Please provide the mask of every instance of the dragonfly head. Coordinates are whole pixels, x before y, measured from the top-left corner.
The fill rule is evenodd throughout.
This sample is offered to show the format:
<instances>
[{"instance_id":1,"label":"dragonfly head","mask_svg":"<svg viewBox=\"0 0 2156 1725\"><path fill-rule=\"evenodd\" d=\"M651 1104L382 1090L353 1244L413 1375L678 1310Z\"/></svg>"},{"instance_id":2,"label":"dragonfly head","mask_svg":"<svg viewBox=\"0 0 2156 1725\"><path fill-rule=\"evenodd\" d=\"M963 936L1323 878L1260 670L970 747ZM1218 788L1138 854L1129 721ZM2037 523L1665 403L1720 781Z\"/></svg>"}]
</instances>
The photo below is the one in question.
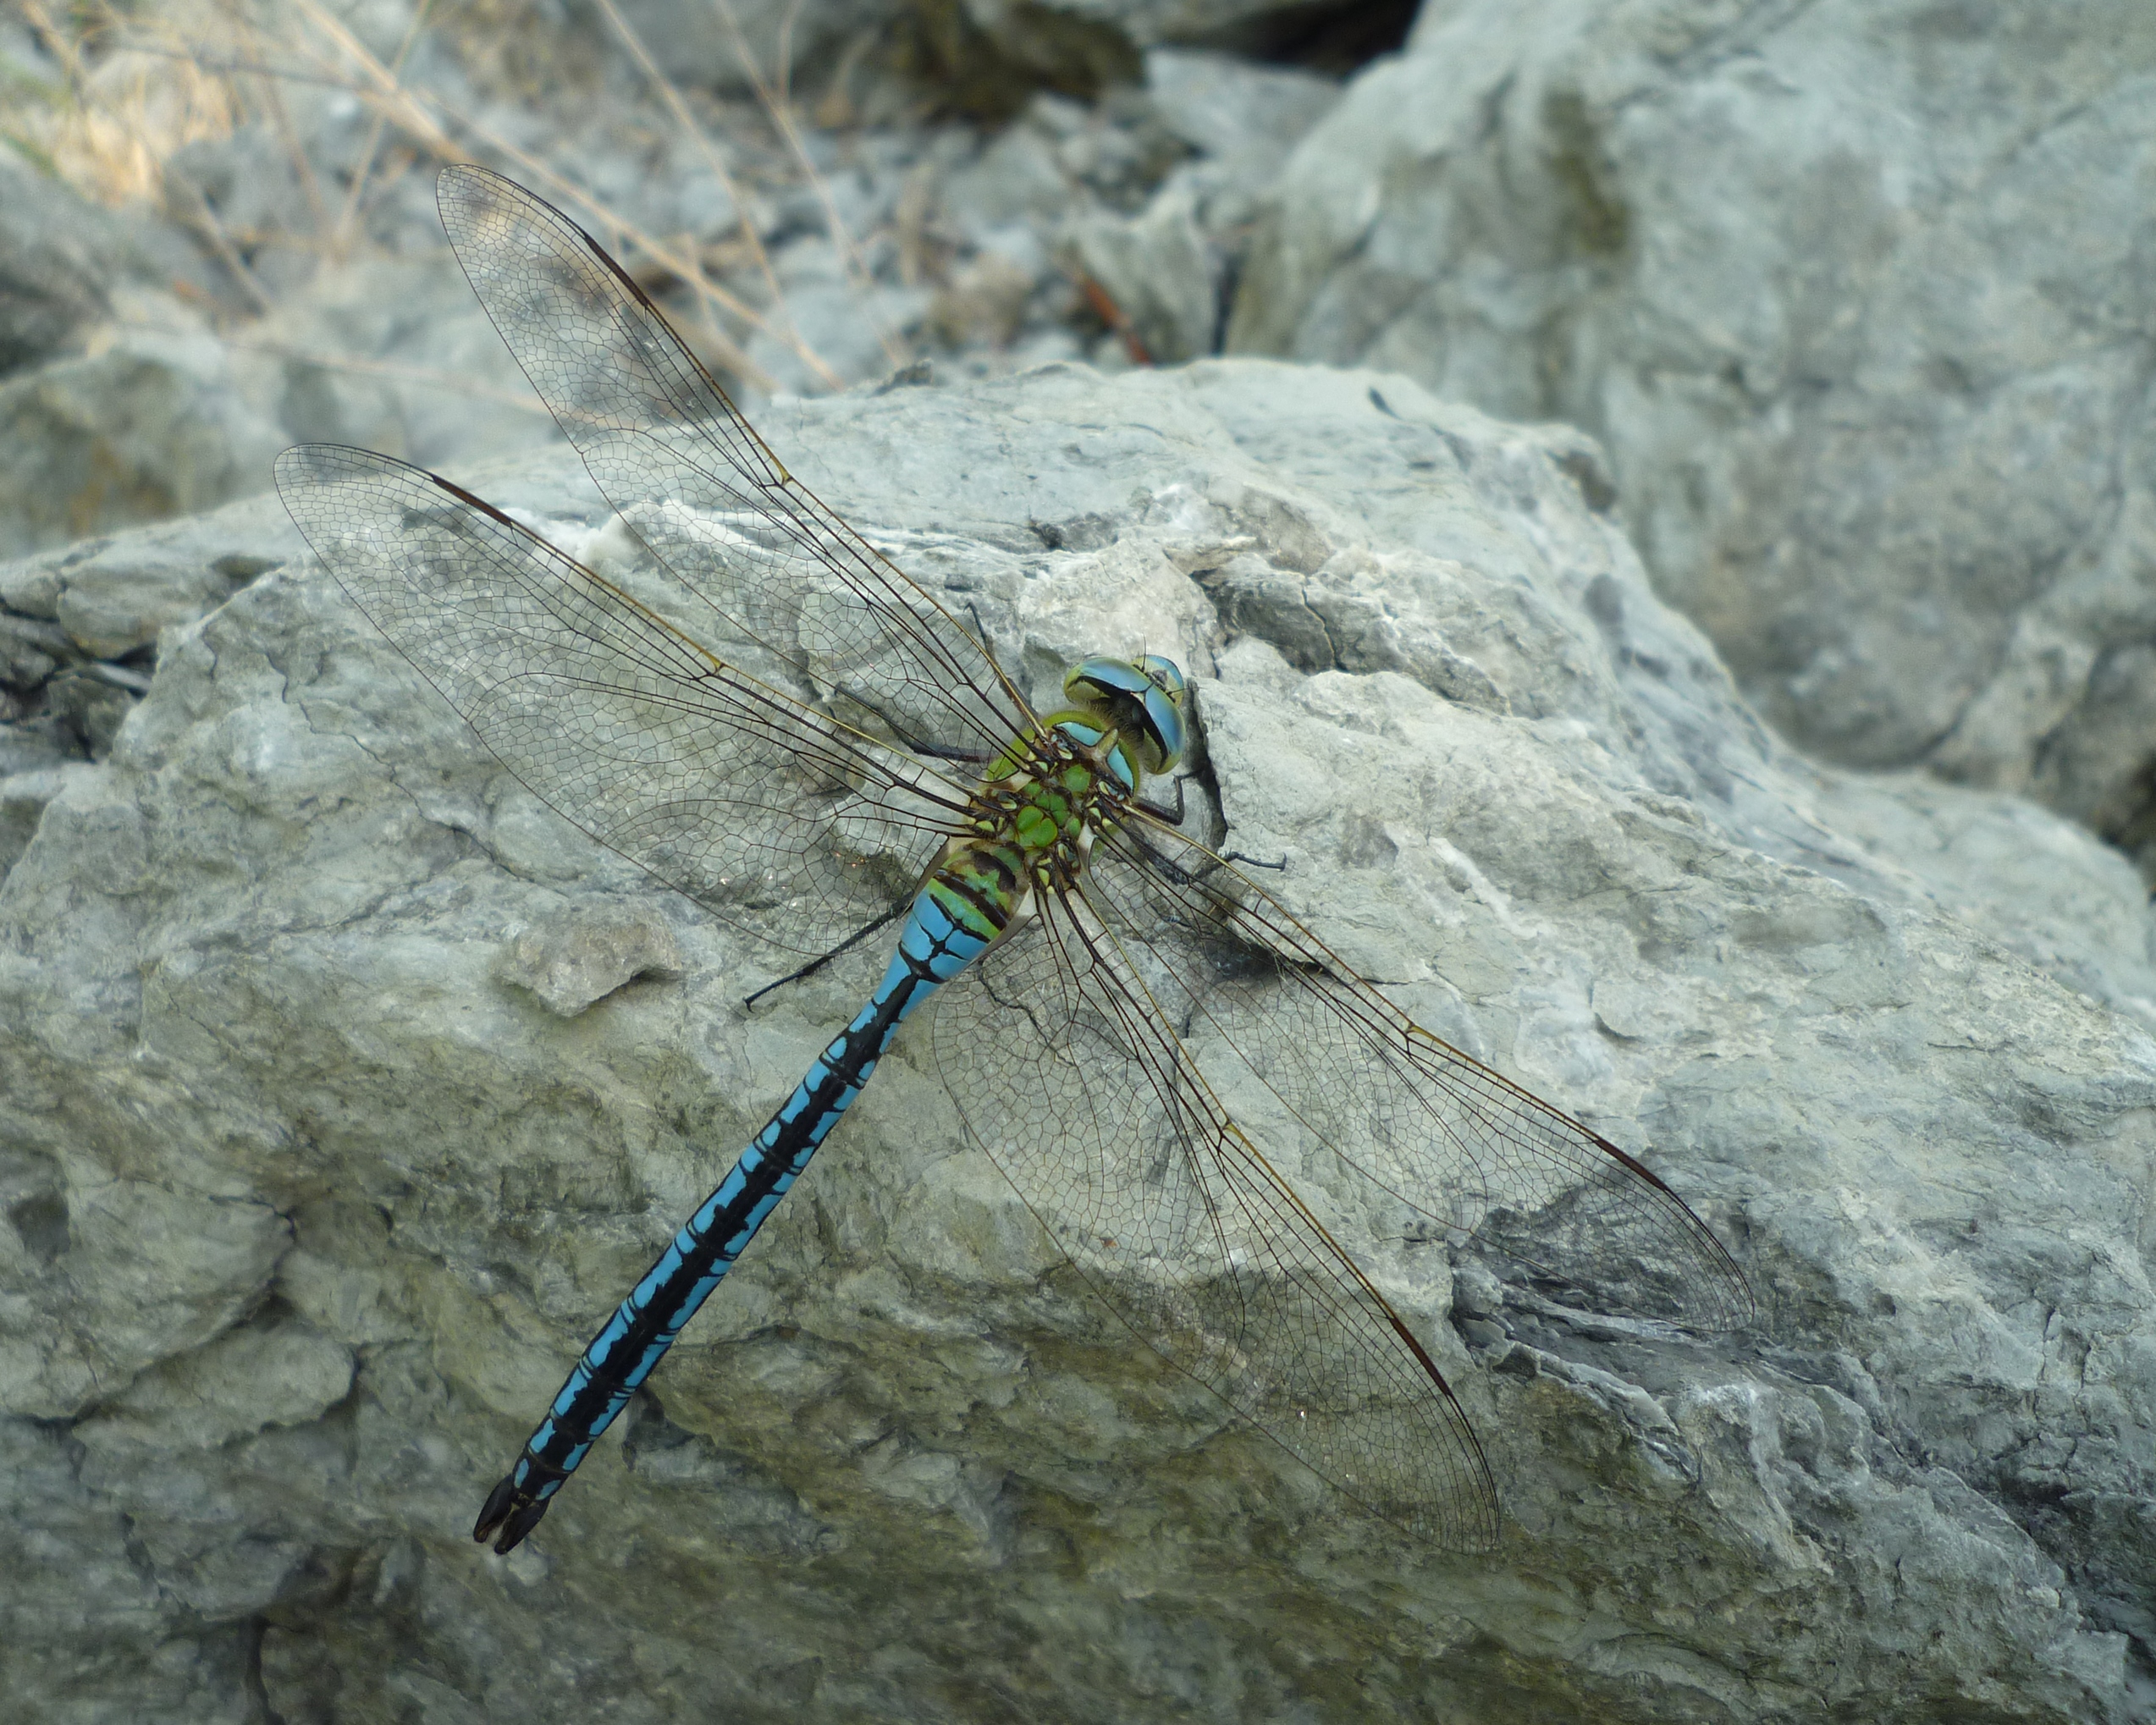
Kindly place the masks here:
<instances>
[{"instance_id":1,"label":"dragonfly head","mask_svg":"<svg viewBox=\"0 0 2156 1725\"><path fill-rule=\"evenodd\" d=\"M1100 656L1085 659L1068 671L1064 681L1065 694L1077 708L1114 728L1140 774L1168 773L1183 758L1187 746L1188 686L1180 668L1166 658L1149 654L1134 661Z\"/></svg>"}]
</instances>

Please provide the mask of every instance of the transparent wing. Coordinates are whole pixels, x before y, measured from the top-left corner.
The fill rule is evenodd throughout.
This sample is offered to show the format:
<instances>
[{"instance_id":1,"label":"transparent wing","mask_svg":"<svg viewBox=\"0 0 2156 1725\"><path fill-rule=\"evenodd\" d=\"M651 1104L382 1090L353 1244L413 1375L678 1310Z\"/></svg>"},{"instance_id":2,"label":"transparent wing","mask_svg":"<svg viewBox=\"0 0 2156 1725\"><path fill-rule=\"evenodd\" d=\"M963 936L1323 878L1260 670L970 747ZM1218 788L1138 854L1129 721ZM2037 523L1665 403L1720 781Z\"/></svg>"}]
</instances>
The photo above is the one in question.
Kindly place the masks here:
<instances>
[{"instance_id":1,"label":"transparent wing","mask_svg":"<svg viewBox=\"0 0 2156 1725\"><path fill-rule=\"evenodd\" d=\"M936 1001L933 1034L936 1061L972 1132L1101 1298L1146 1342L1349 1497L1420 1538L1457 1550L1487 1550L1497 1535L1496 1488L1468 1420L1425 1350L1223 1109L1150 996L1142 963L1077 892L1046 896L1037 917L990 950Z\"/></svg>"},{"instance_id":2,"label":"transparent wing","mask_svg":"<svg viewBox=\"0 0 2156 1725\"><path fill-rule=\"evenodd\" d=\"M1456 1236L1467 1234L1607 1309L1723 1330L1749 1321L1755 1304L1746 1280L1718 1238L1662 1181L1606 1138L1423 1029L1357 976L1263 889L1210 851L1142 812L1096 844L1086 887L1115 936L1140 959L1156 1002L1181 1029L1208 1082L1222 1094L1266 1094L1301 1146L1304 1181L1349 1192L1363 1181Z\"/></svg>"},{"instance_id":3,"label":"transparent wing","mask_svg":"<svg viewBox=\"0 0 2156 1725\"><path fill-rule=\"evenodd\" d=\"M497 174L462 164L443 170L437 196L445 229L477 296L609 499L652 551L737 631L760 642L828 695L859 703L863 725L872 714L902 740L992 755L1027 726L1029 708L973 635L790 475L640 289L591 237L555 208ZM723 588L707 581L707 570L725 568Z\"/></svg>"},{"instance_id":4,"label":"transparent wing","mask_svg":"<svg viewBox=\"0 0 2156 1725\"><path fill-rule=\"evenodd\" d=\"M1350 971L1262 888L1172 829L1134 811L1128 825L1100 834L1082 887L1043 896L1039 912L944 991L933 1022L935 1056L970 1129L1100 1296L1147 1342L1350 1497L1410 1532L1457 1550L1485 1550L1497 1537L1496 1491L1468 1421L1429 1355L1311 1209L1372 1216L1381 1228L1424 1221L1479 1239L1601 1305L1718 1329L1748 1320L1754 1302L1741 1271L1714 1235L1659 1178L1604 1138L1420 1028Z\"/></svg>"},{"instance_id":5,"label":"transparent wing","mask_svg":"<svg viewBox=\"0 0 2156 1725\"><path fill-rule=\"evenodd\" d=\"M575 824L747 934L788 953L814 956L882 911L912 885L966 805L965 793L929 767L841 725L742 671L626 592L579 565L481 500L435 476L368 451L318 444L285 450L275 466L279 492L295 523L354 602L527 787Z\"/></svg>"}]
</instances>

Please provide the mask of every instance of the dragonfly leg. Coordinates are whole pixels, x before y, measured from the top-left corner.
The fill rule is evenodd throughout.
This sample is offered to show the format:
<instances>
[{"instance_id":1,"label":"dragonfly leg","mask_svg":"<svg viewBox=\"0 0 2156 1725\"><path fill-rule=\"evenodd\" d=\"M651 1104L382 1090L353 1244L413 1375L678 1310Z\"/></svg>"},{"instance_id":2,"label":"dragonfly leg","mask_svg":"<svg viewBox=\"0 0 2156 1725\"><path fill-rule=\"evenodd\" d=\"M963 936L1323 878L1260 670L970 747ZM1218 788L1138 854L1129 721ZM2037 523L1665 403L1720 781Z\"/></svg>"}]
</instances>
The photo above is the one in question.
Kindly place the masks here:
<instances>
[{"instance_id":1,"label":"dragonfly leg","mask_svg":"<svg viewBox=\"0 0 2156 1725\"><path fill-rule=\"evenodd\" d=\"M1156 807L1139 798L1139 805L1169 824L1180 828L1186 813L1185 783L1192 775L1178 773L1172 778L1177 796L1172 809ZM1267 861L1253 857L1238 851L1223 852L1221 861L1239 862L1254 868L1285 871L1285 859Z\"/></svg>"},{"instance_id":2,"label":"dragonfly leg","mask_svg":"<svg viewBox=\"0 0 2156 1725\"><path fill-rule=\"evenodd\" d=\"M1133 826L1128 829L1128 837L1146 863L1165 879L1177 885L1197 885L1224 862L1241 862L1253 867L1285 871L1286 858L1271 862L1253 858L1240 851L1230 851L1210 859L1202 872L1188 869L1172 859Z\"/></svg>"},{"instance_id":3,"label":"dragonfly leg","mask_svg":"<svg viewBox=\"0 0 2156 1725\"><path fill-rule=\"evenodd\" d=\"M888 729L899 745L915 756L981 764L995 758L989 752L937 744L915 736L879 704L848 685L835 685L834 692L874 714Z\"/></svg>"},{"instance_id":4,"label":"dragonfly leg","mask_svg":"<svg viewBox=\"0 0 2156 1725\"><path fill-rule=\"evenodd\" d=\"M1140 796L1139 804L1172 825L1180 826L1186 815L1185 782L1189 775L1177 772L1172 780L1175 789L1175 802L1172 810L1163 807L1156 807Z\"/></svg>"},{"instance_id":5,"label":"dragonfly leg","mask_svg":"<svg viewBox=\"0 0 2156 1725\"><path fill-rule=\"evenodd\" d=\"M893 923L911 908L913 901L911 898L898 901L889 910L846 937L841 942L797 969L777 979L743 998L743 1008L750 1008L764 995L816 973L865 939Z\"/></svg>"}]
</instances>

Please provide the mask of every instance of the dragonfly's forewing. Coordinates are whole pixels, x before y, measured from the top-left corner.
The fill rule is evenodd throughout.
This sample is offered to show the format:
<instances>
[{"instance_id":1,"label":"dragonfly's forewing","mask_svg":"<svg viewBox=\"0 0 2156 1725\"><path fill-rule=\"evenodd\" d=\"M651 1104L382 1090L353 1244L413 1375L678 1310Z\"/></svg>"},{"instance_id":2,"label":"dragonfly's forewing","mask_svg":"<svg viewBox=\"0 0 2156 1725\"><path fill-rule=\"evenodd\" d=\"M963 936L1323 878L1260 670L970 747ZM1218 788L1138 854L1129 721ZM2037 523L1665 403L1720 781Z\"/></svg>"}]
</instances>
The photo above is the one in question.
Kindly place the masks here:
<instances>
[{"instance_id":1,"label":"dragonfly's forewing","mask_svg":"<svg viewBox=\"0 0 2156 1725\"><path fill-rule=\"evenodd\" d=\"M907 741L993 754L1025 727L1028 707L971 633L790 475L645 295L586 233L550 205L499 175L475 166L451 166L440 175L438 198L444 223L472 287L505 341L615 509L681 581L729 620L722 633L746 632L793 666L819 695L858 703Z\"/></svg>"},{"instance_id":2,"label":"dragonfly's forewing","mask_svg":"<svg viewBox=\"0 0 2156 1725\"><path fill-rule=\"evenodd\" d=\"M338 445L287 449L276 464L278 489L296 524L354 602L521 781L572 823L742 931L791 953L816 956L879 912L918 874L966 803L963 791L922 763L882 746L743 673L622 591L460 488L388 457Z\"/></svg>"},{"instance_id":3,"label":"dragonfly's forewing","mask_svg":"<svg viewBox=\"0 0 2156 1725\"><path fill-rule=\"evenodd\" d=\"M1353 973L1310 929L1249 877L1170 827L1141 815L1097 847L1089 887L1112 931L1131 948L1160 1008L1179 1026L1218 1088L1253 1082L1271 1092L1326 1162L1345 1168L1456 1237L1466 1234L1572 1287L1598 1307L1718 1331L1748 1322L1755 1305L1746 1279L1719 1239L1661 1179L1603 1137L1425 1030Z\"/></svg>"}]
</instances>

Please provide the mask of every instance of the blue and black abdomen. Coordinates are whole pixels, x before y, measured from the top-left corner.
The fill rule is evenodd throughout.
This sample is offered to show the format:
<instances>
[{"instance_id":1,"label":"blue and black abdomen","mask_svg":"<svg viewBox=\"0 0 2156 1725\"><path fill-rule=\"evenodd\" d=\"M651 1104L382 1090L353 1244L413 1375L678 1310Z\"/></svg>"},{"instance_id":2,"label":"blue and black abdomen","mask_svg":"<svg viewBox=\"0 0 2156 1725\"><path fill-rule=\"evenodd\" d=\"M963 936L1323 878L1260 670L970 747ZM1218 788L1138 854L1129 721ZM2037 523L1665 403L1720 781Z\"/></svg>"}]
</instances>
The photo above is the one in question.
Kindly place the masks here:
<instances>
[{"instance_id":1,"label":"blue and black abdomen","mask_svg":"<svg viewBox=\"0 0 2156 1725\"><path fill-rule=\"evenodd\" d=\"M625 1406L732 1265L863 1088L907 1016L985 949L1006 919L995 900L979 901L963 882L946 882L940 895L933 883L915 898L891 966L868 1004L819 1056L787 1099L588 1345L510 1473L490 1493L473 1532L477 1540L499 1530L494 1548L505 1553L519 1543L544 1514L548 1502ZM946 904L955 891L991 929L985 934L962 922Z\"/></svg>"}]
</instances>

